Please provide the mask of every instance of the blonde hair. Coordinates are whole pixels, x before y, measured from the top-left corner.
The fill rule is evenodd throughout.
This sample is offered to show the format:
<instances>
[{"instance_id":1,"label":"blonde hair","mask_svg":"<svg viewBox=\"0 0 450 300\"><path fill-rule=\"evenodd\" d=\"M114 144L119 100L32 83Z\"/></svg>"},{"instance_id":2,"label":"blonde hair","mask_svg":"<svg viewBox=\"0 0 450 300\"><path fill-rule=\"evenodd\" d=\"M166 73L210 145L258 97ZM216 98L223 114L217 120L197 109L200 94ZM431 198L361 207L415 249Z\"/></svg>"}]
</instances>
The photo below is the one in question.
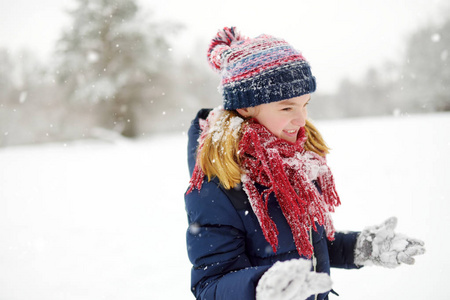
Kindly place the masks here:
<instances>
[{"instance_id":1,"label":"blonde hair","mask_svg":"<svg viewBox=\"0 0 450 300\"><path fill-rule=\"evenodd\" d=\"M235 111L231 111L225 110L217 121L211 125L213 128L207 135L202 145L198 150L198 161L199 165L209 181L214 177L217 177L224 188L229 189L234 187L241 182L241 178L242 170L240 166L239 143L243 132L239 129L244 127L247 122L245 119L237 128L235 118L241 116ZM329 153L329 148L325 143L320 133L314 125L307 119L305 127L307 136L307 140L305 144L305 149L316 153L323 156Z\"/></svg>"}]
</instances>

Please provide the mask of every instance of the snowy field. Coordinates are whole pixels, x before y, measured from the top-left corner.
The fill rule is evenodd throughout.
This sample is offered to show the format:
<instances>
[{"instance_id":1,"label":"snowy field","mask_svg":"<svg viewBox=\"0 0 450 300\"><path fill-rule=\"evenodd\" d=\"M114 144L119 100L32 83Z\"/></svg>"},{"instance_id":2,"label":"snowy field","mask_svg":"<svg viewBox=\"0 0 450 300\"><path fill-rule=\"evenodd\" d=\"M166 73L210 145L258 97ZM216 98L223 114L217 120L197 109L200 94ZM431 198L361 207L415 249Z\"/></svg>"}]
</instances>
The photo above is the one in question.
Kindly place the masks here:
<instances>
[{"instance_id":1,"label":"snowy field","mask_svg":"<svg viewBox=\"0 0 450 300\"><path fill-rule=\"evenodd\" d=\"M193 299L189 289L189 264L185 248L185 231L187 224L184 208L183 195L188 179L185 153L186 136L179 134L144 141L108 143L90 142L33 146L0 149L0 300L78 300ZM416 265L390 269L371 267L350 271L332 269L334 288L342 297L331 295L330 299L358 300L363 299L449 299L447 288L450 265L449 248L450 206L450 113L424 116L393 117L316 122L332 149L329 161L335 176L342 203L334 216L336 227L341 230L359 230L368 225L377 224L394 215L399 218L398 231L425 240L427 253L417 258Z\"/></svg>"}]
</instances>

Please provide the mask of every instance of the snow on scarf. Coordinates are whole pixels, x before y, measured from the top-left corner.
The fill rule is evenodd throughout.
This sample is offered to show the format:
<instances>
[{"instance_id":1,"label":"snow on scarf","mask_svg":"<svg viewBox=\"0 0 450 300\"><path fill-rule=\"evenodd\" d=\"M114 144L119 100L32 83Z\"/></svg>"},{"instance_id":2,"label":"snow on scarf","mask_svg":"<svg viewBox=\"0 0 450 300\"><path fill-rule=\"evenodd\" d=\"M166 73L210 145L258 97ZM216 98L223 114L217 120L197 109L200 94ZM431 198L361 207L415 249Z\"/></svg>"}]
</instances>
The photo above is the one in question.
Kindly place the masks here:
<instances>
[{"instance_id":1,"label":"snow on scarf","mask_svg":"<svg viewBox=\"0 0 450 300\"><path fill-rule=\"evenodd\" d=\"M335 231L330 214L340 203L335 187L333 176L326 162L325 158L311 151L306 151L303 146L307 138L303 127L299 132L297 142L292 143L277 137L253 118L242 128L243 132L239 147L239 152L243 174L241 178L244 190L249 198L251 206L259 222L266 240L270 243L275 253L278 245L278 231L276 225L268 214L268 203L270 194L274 193L285 217L292 231L296 247L299 254L309 257L313 254L313 247L309 240L309 227L317 230L315 222L324 226L329 240L333 240ZM189 192L196 188L200 191L205 175L197 164L191 179ZM217 116L209 115L207 122L202 122L202 134L199 140L201 149L205 134L216 134L217 126L210 127L212 119L217 120ZM255 182L266 188L260 193L256 187ZM317 182L322 192L318 191L313 181Z\"/></svg>"}]
</instances>

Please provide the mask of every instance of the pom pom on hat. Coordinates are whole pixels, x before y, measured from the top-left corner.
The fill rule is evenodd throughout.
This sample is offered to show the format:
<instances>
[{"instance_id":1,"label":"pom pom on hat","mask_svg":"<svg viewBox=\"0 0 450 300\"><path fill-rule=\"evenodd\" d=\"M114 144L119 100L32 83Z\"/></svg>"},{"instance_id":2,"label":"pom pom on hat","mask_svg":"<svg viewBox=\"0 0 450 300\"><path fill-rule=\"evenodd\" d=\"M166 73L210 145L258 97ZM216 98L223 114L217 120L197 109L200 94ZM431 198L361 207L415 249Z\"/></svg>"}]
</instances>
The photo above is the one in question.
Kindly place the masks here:
<instances>
[{"instance_id":1,"label":"pom pom on hat","mask_svg":"<svg viewBox=\"0 0 450 300\"><path fill-rule=\"evenodd\" d=\"M235 27L227 27L219 31L212 41L207 53L208 61L213 69L220 72L221 80L220 89L222 93L224 109L229 110L256 106L261 104L279 101L300 96L314 92L316 88L316 82L308 63L302 54L282 39L263 34L255 38L246 38L239 33Z\"/></svg>"},{"instance_id":2,"label":"pom pom on hat","mask_svg":"<svg viewBox=\"0 0 450 300\"><path fill-rule=\"evenodd\" d=\"M222 64L222 56L223 52L229 49L232 43L243 40L245 39L235 27L230 28L226 27L222 30L219 30L215 38L212 40L207 53L208 61L212 68L218 71L220 71Z\"/></svg>"}]
</instances>

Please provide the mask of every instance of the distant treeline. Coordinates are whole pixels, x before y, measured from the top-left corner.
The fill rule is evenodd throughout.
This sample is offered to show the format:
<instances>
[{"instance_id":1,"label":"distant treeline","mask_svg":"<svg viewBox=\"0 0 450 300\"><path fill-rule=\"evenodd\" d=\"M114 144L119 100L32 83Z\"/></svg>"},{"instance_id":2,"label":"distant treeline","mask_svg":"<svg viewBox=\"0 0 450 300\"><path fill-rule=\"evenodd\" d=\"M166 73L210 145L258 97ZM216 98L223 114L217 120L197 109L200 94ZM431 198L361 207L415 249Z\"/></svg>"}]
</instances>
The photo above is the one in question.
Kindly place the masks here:
<instances>
[{"instance_id":1,"label":"distant treeline","mask_svg":"<svg viewBox=\"0 0 450 300\"><path fill-rule=\"evenodd\" d=\"M133 138L146 137L156 133L172 131L186 131L193 116L199 108L218 106L221 102L217 89L219 78L207 65L204 56L204 45L200 43L198 49L199 55L174 58L169 40L184 32L181 24L154 22L151 13L143 12L134 0L103 1L99 0L86 1L76 0L78 4L70 13L72 25L64 30L55 48L51 61L40 62L30 49L15 54L0 48L0 147L24 144L75 140L92 138L113 139L118 136ZM368 70L364 77L357 81L343 80L334 94L315 93L310 109L315 119L340 118L382 115L424 113L450 110L450 16L441 23L428 25L413 33L405 43L406 56L403 61L386 63L379 67Z\"/></svg>"}]
</instances>

